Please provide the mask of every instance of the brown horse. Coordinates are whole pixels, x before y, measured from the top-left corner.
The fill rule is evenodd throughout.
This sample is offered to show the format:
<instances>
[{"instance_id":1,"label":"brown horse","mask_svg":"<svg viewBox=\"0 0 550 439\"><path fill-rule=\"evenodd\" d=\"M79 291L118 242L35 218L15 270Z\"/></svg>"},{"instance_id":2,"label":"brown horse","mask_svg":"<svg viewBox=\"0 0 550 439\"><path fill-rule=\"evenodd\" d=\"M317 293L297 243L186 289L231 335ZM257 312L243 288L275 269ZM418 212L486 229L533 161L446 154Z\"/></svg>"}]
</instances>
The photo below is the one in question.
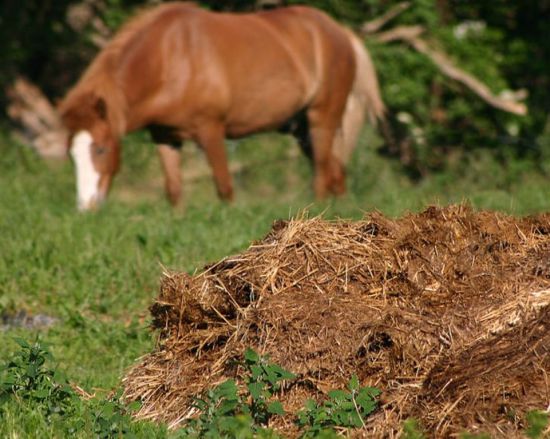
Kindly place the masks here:
<instances>
[{"instance_id":1,"label":"brown horse","mask_svg":"<svg viewBox=\"0 0 550 439\"><path fill-rule=\"evenodd\" d=\"M295 134L304 148L310 150L315 172L314 188L317 197L345 192L344 164L354 145L366 110L374 120L383 113L375 72L362 43L349 31L318 10L298 6L246 14L212 13L189 3L166 3L144 12L128 22L98 55L58 108L70 134L68 144L76 166L78 201L80 209L89 209L104 199L119 165L120 139L125 133L142 128L148 129L157 144L166 179L166 191L171 202L177 205L181 194L180 154L177 146L184 139L192 139L203 148L212 169L218 193L222 199L232 200L233 192L224 143L224 138L237 138L261 131L279 129Z\"/></svg>"}]
</instances>

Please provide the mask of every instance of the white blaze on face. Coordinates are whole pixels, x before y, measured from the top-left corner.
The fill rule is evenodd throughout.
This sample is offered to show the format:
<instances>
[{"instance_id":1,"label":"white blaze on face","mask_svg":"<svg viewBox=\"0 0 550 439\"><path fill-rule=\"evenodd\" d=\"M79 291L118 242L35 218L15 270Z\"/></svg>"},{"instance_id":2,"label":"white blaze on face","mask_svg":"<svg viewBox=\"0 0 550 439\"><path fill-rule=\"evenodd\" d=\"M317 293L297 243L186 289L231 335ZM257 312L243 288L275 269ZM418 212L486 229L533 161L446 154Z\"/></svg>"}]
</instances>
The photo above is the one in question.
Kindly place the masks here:
<instances>
[{"instance_id":1,"label":"white blaze on face","mask_svg":"<svg viewBox=\"0 0 550 439\"><path fill-rule=\"evenodd\" d=\"M98 200L98 186L100 178L100 174L95 169L92 159L92 149L93 139L91 135L88 131L78 131L73 138L71 148L71 155L75 164L76 170L77 194L78 206L79 210L86 210L92 208Z\"/></svg>"}]
</instances>

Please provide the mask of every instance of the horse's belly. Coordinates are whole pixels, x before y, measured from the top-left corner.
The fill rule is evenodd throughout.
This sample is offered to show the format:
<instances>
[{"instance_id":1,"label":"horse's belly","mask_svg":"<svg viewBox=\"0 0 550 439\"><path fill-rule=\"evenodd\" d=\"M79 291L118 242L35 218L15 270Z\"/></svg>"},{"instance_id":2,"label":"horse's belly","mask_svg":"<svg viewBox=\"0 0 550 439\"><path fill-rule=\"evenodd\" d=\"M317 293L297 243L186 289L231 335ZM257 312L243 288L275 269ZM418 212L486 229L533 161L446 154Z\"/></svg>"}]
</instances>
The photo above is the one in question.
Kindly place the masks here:
<instances>
[{"instance_id":1,"label":"horse's belly","mask_svg":"<svg viewBox=\"0 0 550 439\"><path fill-rule=\"evenodd\" d=\"M278 128L294 115L294 113L292 113L287 116L274 118L260 118L241 120L232 121L231 123L227 123L225 128L226 134L228 138L237 138L264 131L274 130Z\"/></svg>"},{"instance_id":2,"label":"horse's belly","mask_svg":"<svg viewBox=\"0 0 550 439\"><path fill-rule=\"evenodd\" d=\"M290 119L297 111L293 112L287 113L283 115L260 117L239 119L226 123L225 129L227 137L232 138L238 138L259 132L273 130L277 129Z\"/></svg>"},{"instance_id":3,"label":"horse's belly","mask_svg":"<svg viewBox=\"0 0 550 439\"><path fill-rule=\"evenodd\" d=\"M293 87L282 88L279 92L267 93L257 92L235 102L226 116L226 133L228 137L240 137L257 132L277 129L291 118L304 107L303 91L289 89Z\"/></svg>"}]
</instances>

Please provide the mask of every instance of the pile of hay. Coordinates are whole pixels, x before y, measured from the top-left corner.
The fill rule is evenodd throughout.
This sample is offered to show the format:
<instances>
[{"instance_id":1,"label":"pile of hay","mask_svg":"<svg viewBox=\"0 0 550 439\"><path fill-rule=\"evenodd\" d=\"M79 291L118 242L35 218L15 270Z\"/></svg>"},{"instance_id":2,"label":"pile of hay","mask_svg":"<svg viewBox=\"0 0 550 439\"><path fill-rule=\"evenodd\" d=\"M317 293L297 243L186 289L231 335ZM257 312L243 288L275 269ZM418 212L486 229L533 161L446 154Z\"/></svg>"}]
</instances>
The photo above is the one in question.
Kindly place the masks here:
<instances>
[{"instance_id":1,"label":"pile of hay","mask_svg":"<svg viewBox=\"0 0 550 439\"><path fill-rule=\"evenodd\" d=\"M183 273L165 274L160 295L151 310L159 338L157 349L133 368L124 380L126 398L143 401L139 417L167 421L173 428L192 413L190 398L239 373L233 360L241 358L246 347L251 347L300 377L280 398L289 412L301 408L307 397L320 398L330 389L343 388L355 372L363 385L376 386L383 391L380 410L368 419L366 435L392 437L400 431L404 419L415 416L431 436L441 437L464 431L487 431L503 437L512 437L524 427L522 415L527 409L547 409L550 398L550 214L519 219L495 213L477 212L464 205L434 208L393 221L375 212L358 222L303 219L276 222L270 233L243 253L224 259L193 276ZM290 421L281 430L293 435Z\"/></svg>"}]
</instances>

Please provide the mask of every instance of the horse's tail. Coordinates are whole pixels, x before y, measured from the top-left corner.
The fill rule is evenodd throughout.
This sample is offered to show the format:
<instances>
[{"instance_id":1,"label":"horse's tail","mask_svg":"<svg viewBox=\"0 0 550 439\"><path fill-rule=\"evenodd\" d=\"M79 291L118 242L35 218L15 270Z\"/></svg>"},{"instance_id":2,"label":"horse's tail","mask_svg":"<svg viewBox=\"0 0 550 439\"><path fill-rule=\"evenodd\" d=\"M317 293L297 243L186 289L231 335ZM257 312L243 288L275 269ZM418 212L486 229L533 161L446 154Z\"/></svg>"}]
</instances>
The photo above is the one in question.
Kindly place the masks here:
<instances>
[{"instance_id":1,"label":"horse's tail","mask_svg":"<svg viewBox=\"0 0 550 439\"><path fill-rule=\"evenodd\" d=\"M348 97L345 110L343 116L341 128L333 149L333 153L344 165L348 161L355 147L366 117L368 117L370 123L376 125L377 121L383 119L385 112L385 107L381 97L379 85L376 72L372 61L362 41L350 30L346 29L348 35L353 48L356 60L356 73L354 83L351 91Z\"/></svg>"}]
</instances>

